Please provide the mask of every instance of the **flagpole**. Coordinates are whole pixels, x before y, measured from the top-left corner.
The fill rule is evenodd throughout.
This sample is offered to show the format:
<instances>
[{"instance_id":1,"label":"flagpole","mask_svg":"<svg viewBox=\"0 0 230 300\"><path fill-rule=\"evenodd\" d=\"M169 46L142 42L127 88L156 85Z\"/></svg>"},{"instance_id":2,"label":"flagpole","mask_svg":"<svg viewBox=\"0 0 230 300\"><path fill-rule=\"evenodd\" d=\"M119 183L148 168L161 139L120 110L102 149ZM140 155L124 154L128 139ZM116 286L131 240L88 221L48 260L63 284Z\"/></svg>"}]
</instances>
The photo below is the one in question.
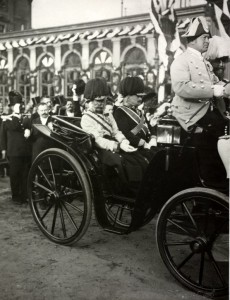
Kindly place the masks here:
<instances>
[{"instance_id":1,"label":"flagpole","mask_svg":"<svg viewBox=\"0 0 230 300\"><path fill-rule=\"evenodd\" d=\"M121 0L121 17L123 17L123 2L125 1Z\"/></svg>"}]
</instances>

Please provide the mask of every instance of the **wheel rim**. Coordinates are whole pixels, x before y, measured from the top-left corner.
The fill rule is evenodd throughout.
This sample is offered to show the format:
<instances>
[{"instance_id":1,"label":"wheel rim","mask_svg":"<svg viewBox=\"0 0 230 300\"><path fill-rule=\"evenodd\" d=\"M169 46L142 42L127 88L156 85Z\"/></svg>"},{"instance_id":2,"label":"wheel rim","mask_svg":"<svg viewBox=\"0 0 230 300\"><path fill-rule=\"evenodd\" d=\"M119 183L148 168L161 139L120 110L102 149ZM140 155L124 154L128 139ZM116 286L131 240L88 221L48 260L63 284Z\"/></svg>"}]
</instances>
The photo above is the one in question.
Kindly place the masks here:
<instances>
[{"instance_id":1,"label":"wheel rim","mask_svg":"<svg viewBox=\"0 0 230 300\"><path fill-rule=\"evenodd\" d=\"M108 200L106 200L105 206L107 214L108 219L110 222L112 226L116 227L118 226L123 228L127 228L129 227L131 223L133 210L133 206L131 206L127 204L119 204L113 203Z\"/></svg>"},{"instance_id":2,"label":"wheel rim","mask_svg":"<svg viewBox=\"0 0 230 300\"><path fill-rule=\"evenodd\" d=\"M173 203L173 205L169 206L167 211L159 222L158 246L163 259L170 272L184 284L188 287L196 291L212 295L222 295L227 293L228 289L228 258L229 254L228 225L228 206L209 196L194 195L189 197L184 196L183 199Z\"/></svg>"},{"instance_id":3,"label":"wheel rim","mask_svg":"<svg viewBox=\"0 0 230 300\"><path fill-rule=\"evenodd\" d=\"M29 194L31 210L36 221L42 231L48 238L57 243L66 244L70 244L80 238L87 229L90 218L91 210L91 205L89 208L88 193L85 184L78 172L75 165L68 159L69 153L66 157L57 153L48 153L44 155L33 164L29 177Z\"/></svg>"}]
</instances>

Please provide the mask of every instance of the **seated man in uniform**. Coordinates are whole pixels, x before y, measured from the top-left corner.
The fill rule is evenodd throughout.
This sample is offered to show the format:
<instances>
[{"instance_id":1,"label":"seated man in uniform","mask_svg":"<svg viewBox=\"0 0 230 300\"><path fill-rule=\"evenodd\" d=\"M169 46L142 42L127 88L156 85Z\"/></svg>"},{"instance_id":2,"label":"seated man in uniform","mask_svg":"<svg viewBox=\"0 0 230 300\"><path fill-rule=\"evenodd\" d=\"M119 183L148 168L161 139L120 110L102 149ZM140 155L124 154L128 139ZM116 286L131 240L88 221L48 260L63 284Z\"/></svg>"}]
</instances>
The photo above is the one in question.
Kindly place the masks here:
<instances>
[{"instance_id":1,"label":"seated man in uniform","mask_svg":"<svg viewBox=\"0 0 230 300\"><path fill-rule=\"evenodd\" d=\"M151 135L148 127L145 121L145 117L138 108L142 101L142 98L144 94L144 84L141 78L137 77L127 77L121 81L119 90L123 97L123 101L124 105L120 106L115 110L114 117L117 123L119 129L125 136L130 142L131 145L138 148L142 154L150 161L153 156L155 151L149 151L152 145L150 142Z\"/></svg>"},{"instance_id":2,"label":"seated man in uniform","mask_svg":"<svg viewBox=\"0 0 230 300\"><path fill-rule=\"evenodd\" d=\"M82 129L88 133L93 135L95 139L95 143L97 147L100 160L105 167L104 172L105 178L107 177L106 170L113 168L117 172L119 177L121 180L120 188L130 189L129 190L136 193L138 187L137 182L140 182L143 174L147 165L146 161L136 152L137 149L130 145L129 141L125 137L118 129L112 114L105 115L103 114L106 98L109 94L109 90L106 81L100 78L94 78L96 79L89 80L85 88L84 96L87 102L89 102L89 109L82 115L81 125Z\"/></svg>"}]
</instances>

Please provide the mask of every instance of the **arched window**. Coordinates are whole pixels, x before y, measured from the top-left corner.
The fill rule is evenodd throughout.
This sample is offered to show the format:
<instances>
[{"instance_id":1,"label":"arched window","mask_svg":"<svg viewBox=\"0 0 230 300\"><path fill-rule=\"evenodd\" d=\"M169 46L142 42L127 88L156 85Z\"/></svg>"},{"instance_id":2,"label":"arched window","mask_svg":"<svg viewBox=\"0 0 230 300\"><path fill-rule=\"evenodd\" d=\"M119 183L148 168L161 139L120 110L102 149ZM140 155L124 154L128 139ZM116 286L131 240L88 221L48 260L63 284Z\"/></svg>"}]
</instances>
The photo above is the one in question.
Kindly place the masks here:
<instances>
[{"instance_id":1,"label":"arched window","mask_svg":"<svg viewBox=\"0 0 230 300\"><path fill-rule=\"evenodd\" d=\"M46 54L41 60L40 65L40 96L44 96L46 95L52 97L54 96L54 84L53 86L54 78L54 61L52 57L50 55Z\"/></svg>"},{"instance_id":2,"label":"arched window","mask_svg":"<svg viewBox=\"0 0 230 300\"><path fill-rule=\"evenodd\" d=\"M16 73L17 78L16 83L17 81L17 89L23 96L25 100L26 104L27 104L30 99L30 71L29 62L25 57L21 57L23 58L20 58L17 64L17 75Z\"/></svg>"},{"instance_id":3,"label":"arched window","mask_svg":"<svg viewBox=\"0 0 230 300\"><path fill-rule=\"evenodd\" d=\"M65 89L64 94L66 98L68 98L72 97L72 88L74 81L78 80L80 77L82 67L81 66L81 60L79 56L75 53L71 53L66 57L65 62L65 85L64 83Z\"/></svg>"},{"instance_id":4,"label":"arched window","mask_svg":"<svg viewBox=\"0 0 230 300\"><path fill-rule=\"evenodd\" d=\"M112 58L108 52L104 50L102 50L98 52L94 58L93 63L93 77L104 77L109 83L111 80L112 60Z\"/></svg>"},{"instance_id":5,"label":"arched window","mask_svg":"<svg viewBox=\"0 0 230 300\"><path fill-rule=\"evenodd\" d=\"M140 48L134 47L127 52L124 59L123 64L122 72L124 77L129 76L133 76L142 75L145 79L145 76L147 72L147 61L144 53Z\"/></svg>"},{"instance_id":6,"label":"arched window","mask_svg":"<svg viewBox=\"0 0 230 300\"><path fill-rule=\"evenodd\" d=\"M0 102L2 102L5 107L8 95L7 77L7 71L8 67L7 64L7 60L3 57L0 56Z\"/></svg>"}]
</instances>

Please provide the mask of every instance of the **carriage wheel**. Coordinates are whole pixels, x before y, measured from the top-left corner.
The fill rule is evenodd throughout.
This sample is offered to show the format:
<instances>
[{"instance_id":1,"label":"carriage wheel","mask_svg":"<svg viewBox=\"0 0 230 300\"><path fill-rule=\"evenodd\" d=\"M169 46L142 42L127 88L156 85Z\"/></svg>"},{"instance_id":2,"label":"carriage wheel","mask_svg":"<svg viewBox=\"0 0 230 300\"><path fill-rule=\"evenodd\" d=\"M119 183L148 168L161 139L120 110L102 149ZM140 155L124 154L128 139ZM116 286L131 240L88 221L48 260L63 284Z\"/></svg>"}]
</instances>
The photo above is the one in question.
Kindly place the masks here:
<instances>
[{"instance_id":1,"label":"carriage wheel","mask_svg":"<svg viewBox=\"0 0 230 300\"><path fill-rule=\"evenodd\" d=\"M159 215L157 225L157 243L160 254L165 264L174 277L187 287L195 292L212 297L221 296L228 294L228 280L229 240L228 227L229 217L228 198L223 194L213 190L202 188L191 188L178 193L168 200L162 209Z\"/></svg>"},{"instance_id":2,"label":"carriage wheel","mask_svg":"<svg viewBox=\"0 0 230 300\"><path fill-rule=\"evenodd\" d=\"M69 245L79 240L84 234L89 226L92 210L91 190L89 182L82 168L75 158L66 151L59 149L48 149L39 155L34 162L31 168L28 179L28 192L30 207L34 218L40 229L47 238L53 242L64 245Z\"/></svg>"},{"instance_id":3,"label":"carriage wheel","mask_svg":"<svg viewBox=\"0 0 230 300\"><path fill-rule=\"evenodd\" d=\"M107 214L108 220L109 220L112 226L126 229L130 226L132 218L133 206L134 205L128 204L119 204L111 202L108 200L107 199L105 203L105 207Z\"/></svg>"},{"instance_id":4,"label":"carriage wheel","mask_svg":"<svg viewBox=\"0 0 230 300\"><path fill-rule=\"evenodd\" d=\"M112 226L121 228L126 229L130 227L132 220L134 208L134 203L132 204L119 204L106 200L105 205L106 210L108 218ZM150 207L146 212L143 222L142 226L146 225L147 224L153 219L155 215L155 211L153 211Z\"/></svg>"}]
</instances>

